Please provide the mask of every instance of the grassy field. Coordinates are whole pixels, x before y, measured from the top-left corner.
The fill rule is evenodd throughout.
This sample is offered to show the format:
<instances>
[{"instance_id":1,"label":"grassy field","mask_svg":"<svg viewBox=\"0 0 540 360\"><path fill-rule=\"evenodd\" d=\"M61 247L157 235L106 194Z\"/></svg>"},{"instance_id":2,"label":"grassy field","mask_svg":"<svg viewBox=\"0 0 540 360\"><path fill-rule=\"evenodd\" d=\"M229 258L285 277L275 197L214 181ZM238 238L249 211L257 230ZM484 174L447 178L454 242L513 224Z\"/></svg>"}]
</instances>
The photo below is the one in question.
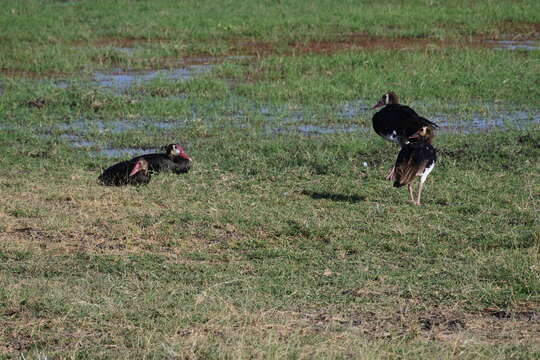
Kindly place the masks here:
<instances>
[{"instance_id":1,"label":"grassy field","mask_svg":"<svg viewBox=\"0 0 540 360\"><path fill-rule=\"evenodd\" d=\"M387 1L383 3L351 1L226 1L48 1L4 1L0 17L0 141L0 359L106 358L231 359L265 358L326 359L540 359L540 131L540 50L503 51L487 40L538 41L540 30L540 3L534 1ZM408 203L406 189L395 189L384 178L399 149L372 133L370 105L391 88L407 103L442 126L435 143L440 160L427 181L421 208ZM104 166L179 141L195 162L190 174L155 176L148 186L113 188L99 186L96 180Z\"/></svg>"}]
</instances>

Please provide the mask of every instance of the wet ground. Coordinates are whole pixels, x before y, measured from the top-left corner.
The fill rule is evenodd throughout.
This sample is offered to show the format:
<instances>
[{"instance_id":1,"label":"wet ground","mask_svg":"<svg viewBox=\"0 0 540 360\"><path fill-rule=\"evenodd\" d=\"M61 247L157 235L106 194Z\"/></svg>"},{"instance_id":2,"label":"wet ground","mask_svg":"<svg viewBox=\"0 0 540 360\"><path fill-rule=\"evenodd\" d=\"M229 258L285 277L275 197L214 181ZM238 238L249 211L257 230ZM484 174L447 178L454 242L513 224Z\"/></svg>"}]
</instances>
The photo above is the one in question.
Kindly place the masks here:
<instances>
[{"instance_id":1,"label":"wet ground","mask_svg":"<svg viewBox=\"0 0 540 360\"><path fill-rule=\"evenodd\" d=\"M254 103L248 99L231 96L227 101L215 105L215 108L193 108L191 114L172 119L166 119L153 117L121 118L114 120L86 119L82 118L75 121L59 123L53 127L44 130L45 136L65 141L78 148L92 148L93 155L110 157L127 157L141 152L138 148L124 148L118 149L104 146L89 140L103 134L118 135L128 131L163 132L180 131L187 126L193 125L195 121L202 121L207 128L249 128L268 136L292 135L317 136L324 136L336 134L367 134L371 133L372 101L356 99L332 106L327 106L325 112L320 114L319 110L292 104L282 105ZM485 104L486 114L471 113L461 118L457 115L435 114L427 116L440 126L440 132L463 133L488 131L497 128L524 128L531 124L540 124L540 112L531 112L523 110L502 111L493 104ZM142 71L125 71L120 69L109 72L96 72L87 86L123 94L134 85L141 85L156 79L184 81L211 71L213 64L184 65L180 68ZM431 105L417 102L410 106L429 109ZM38 107L45 106L38 99L27 106ZM68 82L60 81L57 86L68 86ZM211 61L208 57L203 61Z\"/></svg>"},{"instance_id":2,"label":"wet ground","mask_svg":"<svg viewBox=\"0 0 540 360\"><path fill-rule=\"evenodd\" d=\"M535 32L517 33L511 33L500 35L495 38L489 38L485 36L475 36L471 38L447 40L441 40L430 38L396 37L385 37L351 33L327 40L295 42L280 45L275 43L256 40L229 40L227 56L210 56L186 57L179 59L176 64L170 65L166 68L140 71L132 71L124 69L117 69L110 71L96 72L93 76L92 83L99 87L108 87L124 89L134 83L144 83L159 77L171 79L188 79L199 73L204 73L210 70L214 64L222 63L226 61L274 54L291 55L309 53L332 53L354 49L375 50L380 49L399 50L453 47L471 47L490 48L496 50L521 51L540 51L540 30ZM170 40L162 39L147 40L143 39L119 38L104 38L89 42L77 42L73 44L74 49L85 47L94 47L107 51L113 51L129 56L136 56L137 52L145 49L145 44L158 43L168 44ZM50 73L44 74L18 70L4 70L3 75L33 78L54 77L59 78L64 74ZM68 80L58 80L58 86L67 86ZM540 29L540 24L535 25Z\"/></svg>"},{"instance_id":3,"label":"wet ground","mask_svg":"<svg viewBox=\"0 0 540 360\"><path fill-rule=\"evenodd\" d=\"M155 129L168 129L177 126L181 126L186 124L186 121L180 121L175 123L163 121L153 118L141 118L137 119L120 119L111 121L95 120L79 120L67 123L59 123L56 129L70 133L70 132L85 133L92 131L96 131L102 133L120 134L120 133L132 130Z\"/></svg>"},{"instance_id":4,"label":"wet ground","mask_svg":"<svg viewBox=\"0 0 540 360\"><path fill-rule=\"evenodd\" d=\"M109 158L129 158L141 155L149 152L149 150L140 148L106 148L94 153L94 154L103 156Z\"/></svg>"},{"instance_id":5,"label":"wet ground","mask_svg":"<svg viewBox=\"0 0 540 360\"><path fill-rule=\"evenodd\" d=\"M502 111L487 115L473 114L470 118L461 120L451 119L448 117L442 115L431 117L431 120L438 124L442 132L464 133L479 132L484 132L498 128L523 129L532 124L540 124L540 113L532 113L525 111Z\"/></svg>"},{"instance_id":6,"label":"wet ground","mask_svg":"<svg viewBox=\"0 0 540 360\"><path fill-rule=\"evenodd\" d=\"M123 93L133 86L144 85L159 79L177 81L186 81L198 76L202 75L211 71L214 65L210 64L191 64L175 68L151 70L135 70L115 69L111 71L99 71L92 74L91 79L83 84L86 86L111 91L115 93ZM61 88L66 88L73 82L69 79L58 79L54 81L55 85Z\"/></svg>"},{"instance_id":7,"label":"wet ground","mask_svg":"<svg viewBox=\"0 0 540 360\"><path fill-rule=\"evenodd\" d=\"M527 51L540 50L540 39L536 40L487 40L486 42L493 45L493 48L499 50L523 50Z\"/></svg>"},{"instance_id":8,"label":"wet ground","mask_svg":"<svg viewBox=\"0 0 540 360\"><path fill-rule=\"evenodd\" d=\"M240 102L231 97L229 110L222 114L223 109L215 111L214 118L208 116L208 109L194 110L192 115L173 120L169 119L147 118L110 120L82 119L76 121L61 123L47 130L43 137L57 137L77 148L100 148L99 144L88 140L90 134L111 134L116 135L129 131L148 131L157 132L183 128L190 125L196 119L204 119L205 126L214 127L256 128L266 135L287 135L322 136L336 134L368 134L371 130L371 104L362 99L352 100L333 107L330 111L334 120L330 123L319 114L311 109L292 105L284 106L253 104L244 99ZM159 79L166 81L186 81L210 72L216 63L248 59L250 56L232 56L224 58L208 57L185 58L175 67L161 69L132 71L124 69L94 72L82 85L119 94L126 93L130 88L147 84ZM540 124L540 113L520 111L491 111L487 114L471 114L464 118L439 114L434 115L429 118L438 124L441 132L463 133L487 131L497 128L523 128L531 124ZM352 34L340 40L287 44L295 52L332 52L354 48L370 49L375 48L402 49L424 47L457 45L455 42L410 38L384 38ZM489 47L495 50L522 51L540 51L540 38L513 38L509 35L500 40L477 39L460 45ZM114 158L126 157L141 153L141 148L115 148L105 147L92 153L96 155ZM97 46L105 45L110 49L131 55L137 50L138 40L124 42L105 42ZM239 49L248 54L273 51L271 44L245 42L234 45ZM54 80L57 87L68 87L73 81L68 78ZM231 120L226 123L217 120L224 118ZM429 107L429 103L422 106Z\"/></svg>"},{"instance_id":9,"label":"wet ground","mask_svg":"<svg viewBox=\"0 0 540 360\"><path fill-rule=\"evenodd\" d=\"M372 36L361 34L348 34L335 39L303 42L291 42L285 47L268 42L258 41L239 41L233 44L230 50L234 53L244 53L258 56L277 53L288 55L312 53L323 53L327 54L356 49L373 50L381 49L392 50L400 50L453 47L471 47L510 50L520 50L531 51L540 49L540 34L531 34L525 37L509 34L500 36L500 39L489 39L482 36L477 36L472 39L460 40L442 40L427 38L397 37L399 38Z\"/></svg>"},{"instance_id":10,"label":"wet ground","mask_svg":"<svg viewBox=\"0 0 540 360\"><path fill-rule=\"evenodd\" d=\"M275 106L253 106L250 110L225 115L218 113L212 116L198 116L195 111L192 116L179 119L164 119L148 117L112 120L84 119L59 124L47 129L43 136L63 140L78 148L88 148L93 155L114 158L124 158L143 153L143 149L130 147L116 148L88 140L104 134L118 135L130 131L141 131L157 133L168 132L179 132L197 122L202 122L207 128L248 128L267 136L282 136L286 135L307 136L327 136L337 134L368 135L372 132L371 125L371 112L362 100L354 100L335 107L336 120L331 123L325 123L325 119L316 116L314 112L296 107L287 108ZM430 117L439 127L440 133L460 133L483 132L501 128L522 129L534 124L540 124L540 113L533 113L525 111L500 111L487 114L473 114L461 119L454 115L435 115Z\"/></svg>"},{"instance_id":11,"label":"wet ground","mask_svg":"<svg viewBox=\"0 0 540 360\"><path fill-rule=\"evenodd\" d=\"M521 51L540 51L540 35L526 38L517 38L511 35L504 35L502 39L495 40L478 38L468 42L446 41L422 38L389 38L368 36L360 34L351 34L341 39L326 41L289 43L288 48L292 54L301 53L332 53L345 50L355 49L384 49L401 50L431 47L462 46L487 47L496 50ZM227 61L248 60L251 56L241 56L214 57L210 56L185 58L175 65L167 68L148 70L131 70L118 68L110 71L98 71L92 74L85 85L124 94L131 86L144 85L157 79L177 81L186 81L210 72L215 65ZM241 52L247 54L270 54L276 51L272 44L252 41L240 42L232 46L232 52ZM132 40L122 45L107 48L130 55L137 51L136 41ZM54 83L61 88L67 87L73 82L68 78L62 79L57 78ZM18 74L25 77L29 74Z\"/></svg>"}]
</instances>

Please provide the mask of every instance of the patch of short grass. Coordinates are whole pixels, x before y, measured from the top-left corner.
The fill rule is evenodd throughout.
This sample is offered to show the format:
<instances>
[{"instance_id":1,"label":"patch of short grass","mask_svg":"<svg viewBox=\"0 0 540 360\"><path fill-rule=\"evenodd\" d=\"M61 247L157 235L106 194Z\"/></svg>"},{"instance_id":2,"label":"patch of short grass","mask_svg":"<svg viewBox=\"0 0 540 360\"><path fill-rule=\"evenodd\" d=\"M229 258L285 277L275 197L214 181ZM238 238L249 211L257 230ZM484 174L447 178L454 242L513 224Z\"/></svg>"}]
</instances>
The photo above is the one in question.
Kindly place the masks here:
<instances>
[{"instance_id":1,"label":"patch of short grass","mask_svg":"<svg viewBox=\"0 0 540 360\"><path fill-rule=\"evenodd\" d=\"M9 24L0 40L0 68L13 76L0 79L0 339L0 358L23 357L132 358L422 358L477 359L538 358L539 320L539 130L535 123L538 73L538 51L509 52L476 48L444 47L443 39L470 43L469 35L499 36L509 29L527 37L535 31L537 2L432 3L423 1L364 4L356 2L224 2L118 2L7 1L0 22ZM371 107L378 97L391 88L422 114L444 125L434 142L440 158L426 185L421 208L408 204L406 189L395 189L384 177L399 150L371 132ZM171 142L180 142L195 162L190 174L154 176L149 186L114 188L98 186L96 179L103 168L131 156L120 153L109 159L102 150L128 148L151 152ZM295 45L337 41L353 33L398 37L420 37L434 44L405 50L359 49L322 54L290 52ZM121 90L96 84L94 73L128 69L189 68L189 61L208 63L212 70L183 81L162 76ZM510 126L477 133L470 125L479 119L490 125L496 120L507 120ZM223 55L259 53L265 56L231 58ZM462 124L464 132L444 131L452 124ZM516 112L529 116L518 124L513 117Z\"/></svg>"},{"instance_id":2,"label":"patch of short grass","mask_svg":"<svg viewBox=\"0 0 540 360\"><path fill-rule=\"evenodd\" d=\"M23 133L5 133L2 188L10 188L0 209L3 220L2 251L3 310L9 320L3 334L9 353L18 349L29 354L92 354L98 356L169 353L209 357L242 356L257 351L268 356L278 350L284 356L346 356L339 338L357 351L387 351L389 358L400 351L448 352L454 341L466 356L492 356L503 358L515 350L508 341L519 331L525 340L520 351L533 357L535 323L517 319L513 326L500 331L500 321L483 312L485 308L499 308L509 312L538 311L538 201L534 190L538 181L537 132L505 132L459 136L441 135L437 142L442 156L426 187L423 207L417 208L406 202L406 191L394 189L383 178L395 150L372 135L364 141L352 136L260 138L255 142L231 135L226 141L210 141L190 150L197 166L186 176L159 176L143 188L104 188L96 184L96 162L83 153L60 146L56 152L34 158L24 150L45 145ZM423 341L432 334L451 337L424 348ZM427 331L424 324L435 315L439 324ZM374 342L352 342L361 334ZM361 164L365 158L376 164L366 168ZM468 345L459 338L474 339L475 346ZM327 344L322 351L316 349L319 342ZM55 342L60 333L71 335ZM276 345L286 341L288 351Z\"/></svg>"}]
</instances>

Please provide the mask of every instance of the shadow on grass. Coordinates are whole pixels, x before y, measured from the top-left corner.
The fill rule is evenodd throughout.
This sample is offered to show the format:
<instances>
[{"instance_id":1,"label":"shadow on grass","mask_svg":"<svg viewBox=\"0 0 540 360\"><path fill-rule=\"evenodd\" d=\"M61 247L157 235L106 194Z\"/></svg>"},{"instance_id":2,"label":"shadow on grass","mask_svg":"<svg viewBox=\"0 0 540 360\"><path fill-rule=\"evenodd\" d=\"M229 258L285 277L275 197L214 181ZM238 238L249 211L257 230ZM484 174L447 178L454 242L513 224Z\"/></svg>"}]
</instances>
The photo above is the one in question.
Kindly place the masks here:
<instances>
[{"instance_id":1,"label":"shadow on grass","mask_svg":"<svg viewBox=\"0 0 540 360\"><path fill-rule=\"evenodd\" d=\"M329 199L327 200L346 202L355 203L363 201L366 199L364 196L352 195L336 194L324 192L317 192L309 190L303 190L301 194L309 196L314 199Z\"/></svg>"}]
</instances>

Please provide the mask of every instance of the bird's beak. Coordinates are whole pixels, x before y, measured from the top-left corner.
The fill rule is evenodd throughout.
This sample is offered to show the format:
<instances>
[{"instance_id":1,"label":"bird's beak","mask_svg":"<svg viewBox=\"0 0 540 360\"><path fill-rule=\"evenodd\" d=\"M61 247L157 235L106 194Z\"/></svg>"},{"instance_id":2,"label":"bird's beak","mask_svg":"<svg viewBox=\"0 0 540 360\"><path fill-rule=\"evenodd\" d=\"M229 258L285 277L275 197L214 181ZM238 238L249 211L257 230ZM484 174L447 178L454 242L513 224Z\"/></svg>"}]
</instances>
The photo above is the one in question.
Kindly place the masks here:
<instances>
[{"instance_id":1,"label":"bird's beak","mask_svg":"<svg viewBox=\"0 0 540 360\"><path fill-rule=\"evenodd\" d=\"M381 99L377 102L378 103L371 108L374 109L375 109L384 105L385 105L385 101L382 99Z\"/></svg>"}]
</instances>

